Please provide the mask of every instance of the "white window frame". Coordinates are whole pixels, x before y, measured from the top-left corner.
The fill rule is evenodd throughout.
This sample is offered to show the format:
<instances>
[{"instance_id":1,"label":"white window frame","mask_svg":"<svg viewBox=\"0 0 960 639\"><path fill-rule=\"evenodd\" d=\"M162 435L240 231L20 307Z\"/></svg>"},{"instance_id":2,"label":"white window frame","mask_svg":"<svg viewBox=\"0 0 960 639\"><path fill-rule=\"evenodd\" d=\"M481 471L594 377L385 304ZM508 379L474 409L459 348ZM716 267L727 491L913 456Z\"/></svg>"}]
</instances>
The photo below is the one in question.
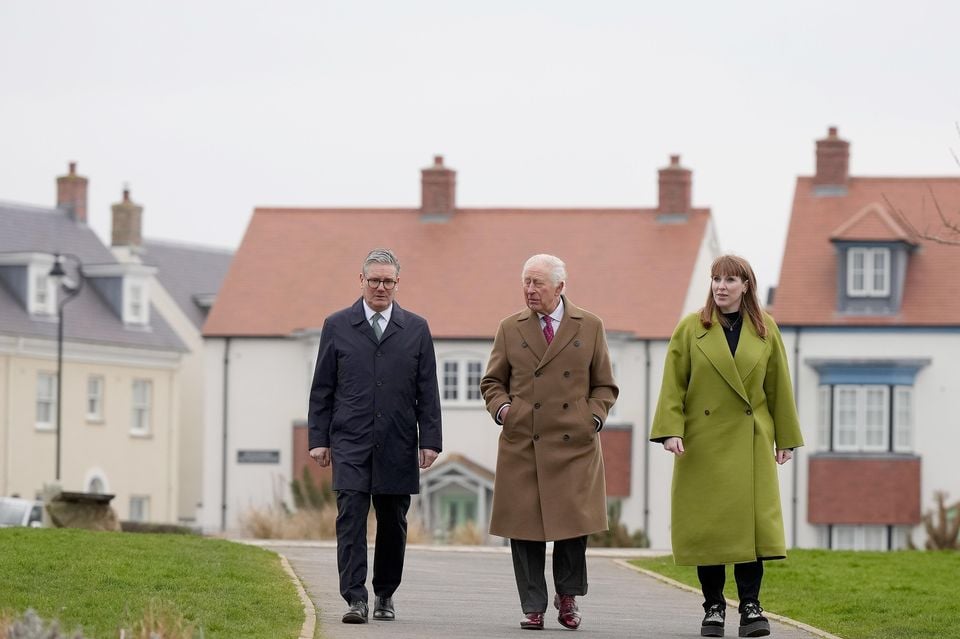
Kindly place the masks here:
<instances>
[{"instance_id":1,"label":"white window frame","mask_svg":"<svg viewBox=\"0 0 960 639\"><path fill-rule=\"evenodd\" d=\"M893 388L893 413L892 417L893 423L893 448L894 452L906 453L914 451L913 436L914 413L913 386L898 385Z\"/></svg>"},{"instance_id":2,"label":"white window frame","mask_svg":"<svg viewBox=\"0 0 960 639\"><path fill-rule=\"evenodd\" d=\"M129 507L128 520L138 522L150 522L150 497L147 495L131 495L129 499Z\"/></svg>"},{"instance_id":3,"label":"white window frame","mask_svg":"<svg viewBox=\"0 0 960 639\"><path fill-rule=\"evenodd\" d=\"M831 439L830 435L832 406L832 388L828 385L820 385L817 389L817 432L816 449L819 451L829 451L831 448Z\"/></svg>"},{"instance_id":4,"label":"white window frame","mask_svg":"<svg viewBox=\"0 0 960 639\"><path fill-rule=\"evenodd\" d=\"M104 377L100 375L89 375L87 381L86 404L85 410L86 414L86 420L89 422L103 422L103 404L105 381Z\"/></svg>"},{"instance_id":5,"label":"white window frame","mask_svg":"<svg viewBox=\"0 0 960 639\"><path fill-rule=\"evenodd\" d=\"M869 551L885 551L889 550L888 526L884 525L833 525L831 531L831 549L836 550Z\"/></svg>"},{"instance_id":6,"label":"white window frame","mask_svg":"<svg viewBox=\"0 0 960 639\"><path fill-rule=\"evenodd\" d=\"M483 404L483 399L479 389L479 382L482 378L484 373L484 361L482 357L466 355L468 356L455 356L441 357L438 366L441 400L443 406L475 406Z\"/></svg>"},{"instance_id":7,"label":"white window frame","mask_svg":"<svg viewBox=\"0 0 960 639\"><path fill-rule=\"evenodd\" d=\"M851 297L889 297L890 293L891 267L891 252L889 248L881 247L876 248L852 247L847 250L847 295ZM862 259L862 267L858 268L855 264L858 258ZM861 285L857 284L858 275L862 280Z\"/></svg>"},{"instance_id":8,"label":"white window frame","mask_svg":"<svg viewBox=\"0 0 960 639\"><path fill-rule=\"evenodd\" d=\"M56 288L54 279L49 276L49 266L31 264L28 268L28 311L34 315L56 315Z\"/></svg>"},{"instance_id":9,"label":"white window frame","mask_svg":"<svg viewBox=\"0 0 960 639\"><path fill-rule=\"evenodd\" d=\"M134 379L132 383L131 392L131 421L130 434L138 436L146 436L151 433L152 415L152 404L153 384L151 379ZM142 397L138 398L138 385L146 390Z\"/></svg>"},{"instance_id":10,"label":"white window frame","mask_svg":"<svg viewBox=\"0 0 960 639\"><path fill-rule=\"evenodd\" d=\"M36 380L35 405L35 429L40 430L54 430L56 423L57 399L57 374L46 371L38 371ZM41 406L45 406L46 420L41 417Z\"/></svg>"},{"instance_id":11,"label":"white window frame","mask_svg":"<svg viewBox=\"0 0 960 639\"><path fill-rule=\"evenodd\" d=\"M126 276L123 280L123 320L125 324L144 325L149 324L149 297L148 280L142 277Z\"/></svg>"},{"instance_id":12,"label":"white window frame","mask_svg":"<svg viewBox=\"0 0 960 639\"><path fill-rule=\"evenodd\" d=\"M833 450L837 452L885 452L889 450L890 418L889 385L859 385L834 385L833 428ZM868 444L868 395L879 393L882 399L880 408L881 430L881 442L877 444ZM849 398L852 392L853 402L853 423L849 424L845 421L841 421L841 415L850 408L850 404L842 400L843 396ZM853 430L853 442L843 442L845 435L849 435L851 426Z\"/></svg>"}]
</instances>

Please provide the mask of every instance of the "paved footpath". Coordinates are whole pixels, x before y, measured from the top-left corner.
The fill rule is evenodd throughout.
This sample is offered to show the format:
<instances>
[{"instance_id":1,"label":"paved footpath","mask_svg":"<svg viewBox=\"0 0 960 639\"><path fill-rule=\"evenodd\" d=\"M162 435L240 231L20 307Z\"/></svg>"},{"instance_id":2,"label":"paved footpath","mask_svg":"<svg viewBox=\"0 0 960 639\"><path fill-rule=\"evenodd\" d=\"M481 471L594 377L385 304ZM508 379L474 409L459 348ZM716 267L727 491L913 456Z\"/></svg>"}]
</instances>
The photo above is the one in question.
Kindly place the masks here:
<instances>
[{"instance_id":1,"label":"paved footpath","mask_svg":"<svg viewBox=\"0 0 960 639\"><path fill-rule=\"evenodd\" d=\"M403 583L394 597L398 618L393 622L371 621L365 625L346 625L339 620L347 606L339 596L335 547L328 542L258 542L286 556L317 607L320 632L323 639L364 639L378 637L395 639L516 637L520 639L535 639L568 633L570 637L623 638L698 638L702 613L700 596L634 571L615 558L588 553L589 595L579 599L583 623L576 636L559 625L552 607L547 613L544 632L532 632L519 629L521 614L508 549L464 549L412 547L407 550ZM810 639L819 635L771 620L772 637L784 639ZM737 637L738 616L735 609L728 609L726 637ZM547 583L551 583L548 556Z\"/></svg>"}]
</instances>

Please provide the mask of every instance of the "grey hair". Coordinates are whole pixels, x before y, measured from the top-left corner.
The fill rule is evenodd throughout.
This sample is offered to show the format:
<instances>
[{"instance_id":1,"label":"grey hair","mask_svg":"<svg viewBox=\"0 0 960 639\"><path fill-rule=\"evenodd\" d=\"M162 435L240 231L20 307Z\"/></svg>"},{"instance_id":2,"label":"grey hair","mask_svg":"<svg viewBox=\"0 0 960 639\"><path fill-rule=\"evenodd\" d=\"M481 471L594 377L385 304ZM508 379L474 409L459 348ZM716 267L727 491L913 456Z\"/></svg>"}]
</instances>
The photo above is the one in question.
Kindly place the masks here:
<instances>
[{"instance_id":1,"label":"grey hair","mask_svg":"<svg viewBox=\"0 0 960 639\"><path fill-rule=\"evenodd\" d=\"M523 274L531 267L535 265L542 265L546 267L554 285L558 285L562 282L566 282L567 274L565 264L561 259L555 256L547 254L538 254L529 258L524 264L522 271Z\"/></svg>"},{"instance_id":2,"label":"grey hair","mask_svg":"<svg viewBox=\"0 0 960 639\"><path fill-rule=\"evenodd\" d=\"M366 277L368 265L376 263L394 266L398 276L400 272L400 264L398 259L390 249L380 248L371 250L365 259L362 268L362 272Z\"/></svg>"}]
</instances>

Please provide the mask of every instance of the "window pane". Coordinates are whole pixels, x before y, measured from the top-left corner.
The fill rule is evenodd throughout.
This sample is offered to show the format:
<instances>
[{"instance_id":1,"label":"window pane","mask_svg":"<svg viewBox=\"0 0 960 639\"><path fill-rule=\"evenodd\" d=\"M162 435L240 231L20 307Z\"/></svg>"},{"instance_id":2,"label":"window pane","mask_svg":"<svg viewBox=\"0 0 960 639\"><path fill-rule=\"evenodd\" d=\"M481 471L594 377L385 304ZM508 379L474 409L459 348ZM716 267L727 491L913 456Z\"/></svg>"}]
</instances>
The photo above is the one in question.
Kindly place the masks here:
<instances>
[{"instance_id":1,"label":"window pane","mask_svg":"<svg viewBox=\"0 0 960 639\"><path fill-rule=\"evenodd\" d=\"M863 550L882 551L887 549L887 530L886 526L867 525L869 526L863 526Z\"/></svg>"},{"instance_id":2,"label":"window pane","mask_svg":"<svg viewBox=\"0 0 960 639\"><path fill-rule=\"evenodd\" d=\"M912 450L913 414L912 407L912 388L908 386L896 386L894 393L894 450L900 452L908 452Z\"/></svg>"},{"instance_id":3,"label":"window pane","mask_svg":"<svg viewBox=\"0 0 960 639\"><path fill-rule=\"evenodd\" d=\"M837 386L836 391L835 424L836 450L848 450L857 446L857 390L854 388Z\"/></svg>"},{"instance_id":4,"label":"window pane","mask_svg":"<svg viewBox=\"0 0 960 639\"><path fill-rule=\"evenodd\" d=\"M481 395L479 386L482 376L482 362L476 360L472 360L467 363L467 400L481 400Z\"/></svg>"},{"instance_id":5,"label":"window pane","mask_svg":"<svg viewBox=\"0 0 960 639\"><path fill-rule=\"evenodd\" d=\"M864 448L874 450L887 450L888 421L887 416L887 387L865 387Z\"/></svg>"},{"instance_id":6,"label":"window pane","mask_svg":"<svg viewBox=\"0 0 960 639\"><path fill-rule=\"evenodd\" d=\"M856 527L852 526L833 526L833 539L832 548L836 550L856 550Z\"/></svg>"},{"instance_id":7,"label":"window pane","mask_svg":"<svg viewBox=\"0 0 960 639\"><path fill-rule=\"evenodd\" d=\"M152 384L150 380L133 380L133 407L131 428L136 431L143 433L150 431L150 420L151 404Z\"/></svg>"},{"instance_id":8,"label":"window pane","mask_svg":"<svg viewBox=\"0 0 960 639\"><path fill-rule=\"evenodd\" d=\"M445 361L443 365L443 400L458 400L459 362L455 361Z\"/></svg>"},{"instance_id":9,"label":"window pane","mask_svg":"<svg viewBox=\"0 0 960 639\"><path fill-rule=\"evenodd\" d=\"M817 446L818 450L830 450L830 427L831 407L830 403L831 393L831 389L829 385L818 386L817 433Z\"/></svg>"}]
</instances>

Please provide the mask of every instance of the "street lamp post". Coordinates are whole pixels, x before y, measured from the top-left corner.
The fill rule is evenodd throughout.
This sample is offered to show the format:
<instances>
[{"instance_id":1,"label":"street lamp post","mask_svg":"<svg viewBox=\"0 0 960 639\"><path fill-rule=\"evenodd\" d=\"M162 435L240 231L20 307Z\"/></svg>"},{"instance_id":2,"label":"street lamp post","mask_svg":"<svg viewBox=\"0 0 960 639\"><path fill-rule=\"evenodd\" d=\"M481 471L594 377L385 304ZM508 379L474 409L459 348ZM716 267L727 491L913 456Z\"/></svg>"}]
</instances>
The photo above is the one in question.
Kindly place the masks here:
<instances>
[{"instance_id":1,"label":"street lamp post","mask_svg":"<svg viewBox=\"0 0 960 639\"><path fill-rule=\"evenodd\" d=\"M82 263L76 256L67 254L62 255L57 252L49 276L54 280L57 291L58 317L57 350L57 382L56 405L56 448L55 479L59 483L61 475L61 444L62 386L63 356L64 306L78 295L83 285ZM71 282L63 266L63 261L66 256L76 263L76 280Z\"/></svg>"}]
</instances>

